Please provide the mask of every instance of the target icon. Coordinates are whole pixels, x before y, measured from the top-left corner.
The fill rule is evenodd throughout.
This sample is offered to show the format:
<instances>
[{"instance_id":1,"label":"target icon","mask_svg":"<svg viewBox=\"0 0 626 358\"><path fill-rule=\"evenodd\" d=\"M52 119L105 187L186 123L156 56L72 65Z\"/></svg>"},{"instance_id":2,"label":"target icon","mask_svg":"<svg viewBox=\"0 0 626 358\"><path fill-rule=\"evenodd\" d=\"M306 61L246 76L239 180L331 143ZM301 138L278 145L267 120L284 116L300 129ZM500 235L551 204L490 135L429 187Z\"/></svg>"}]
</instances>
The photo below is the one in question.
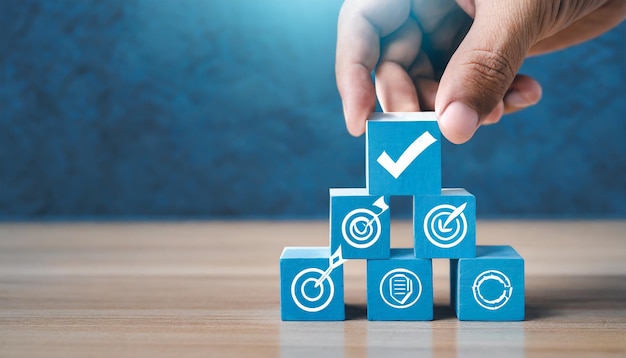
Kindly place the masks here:
<instances>
[{"instance_id":1,"label":"target icon","mask_svg":"<svg viewBox=\"0 0 626 358\"><path fill-rule=\"evenodd\" d=\"M377 241L380 236L381 231L380 227L381 223L378 217L375 213L368 209L355 209L346 215L342 223L342 234L344 239L350 246L361 249L370 247Z\"/></svg>"},{"instance_id":2,"label":"target icon","mask_svg":"<svg viewBox=\"0 0 626 358\"><path fill-rule=\"evenodd\" d=\"M360 249L369 248L377 242L382 232L381 222L379 216L386 211L390 207L385 203L384 196L377 199L372 205L381 210L377 213L367 208L360 208L350 211L344 218L342 224L342 235L346 243L355 248Z\"/></svg>"},{"instance_id":3,"label":"target icon","mask_svg":"<svg viewBox=\"0 0 626 358\"><path fill-rule=\"evenodd\" d=\"M316 268L308 268L299 272L292 281L291 288L291 295L296 305L305 312L318 312L326 308L331 302L334 296L334 284L330 276L324 274L325 272ZM319 282L322 277L323 281Z\"/></svg>"},{"instance_id":4,"label":"target icon","mask_svg":"<svg viewBox=\"0 0 626 358\"><path fill-rule=\"evenodd\" d=\"M468 203L465 203L457 207L447 204L438 205L431 209L425 216L423 229L427 239L435 246L446 249L454 247L464 240L468 230L466 217L464 211Z\"/></svg>"},{"instance_id":5,"label":"target icon","mask_svg":"<svg viewBox=\"0 0 626 358\"><path fill-rule=\"evenodd\" d=\"M484 308L490 310L497 310L504 306L509 300L512 294L513 288L508 277L502 272L495 270L487 270L477 276L472 286L474 298L479 305ZM481 287L487 284L494 284L499 285L503 288L499 295L489 295L482 291ZM490 299L489 296L497 296L494 298ZM489 293L493 292L489 289Z\"/></svg>"}]
</instances>

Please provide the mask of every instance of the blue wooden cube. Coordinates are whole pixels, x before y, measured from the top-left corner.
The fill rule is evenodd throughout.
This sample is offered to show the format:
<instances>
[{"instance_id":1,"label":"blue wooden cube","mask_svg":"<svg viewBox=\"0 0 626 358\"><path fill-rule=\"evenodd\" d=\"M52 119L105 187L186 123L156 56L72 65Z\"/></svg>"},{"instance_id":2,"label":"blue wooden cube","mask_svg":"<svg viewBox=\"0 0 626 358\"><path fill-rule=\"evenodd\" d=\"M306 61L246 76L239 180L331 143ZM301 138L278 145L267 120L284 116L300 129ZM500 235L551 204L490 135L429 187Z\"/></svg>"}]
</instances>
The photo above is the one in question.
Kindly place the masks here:
<instances>
[{"instance_id":1,"label":"blue wooden cube","mask_svg":"<svg viewBox=\"0 0 626 358\"><path fill-rule=\"evenodd\" d=\"M404 113L373 113L367 121L366 130L366 186L370 195L409 195L438 194L441 188L441 136L436 117L435 112L426 112Z\"/></svg>"},{"instance_id":2,"label":"blue wooden cube","mask_svg":"<svg viewBox=\"0 0 626 358\"><path fill-rule=\"evenodd\" d=\"M282 321L333 321L345 319L344 286L343 268L340 264L332 270L328 276L324 277L326 271L332 263L329 247L286 247L280 258L280 269L281 313Z\"/></svg>"},{"instance_id":3,"label":"blue wooden cube","mask_svg":"<svg viewBox=\"0 0 626 358\"><path fill-rule=\"evenodd\" d=\"M475 256L476 238L476 204L475 197L464 189L442 189L439 195L432 195L414 196L413 210L414 242L415 256L423 258L462 258Z\"/></svg>"},{"instance_id":4,"label":"blue wooden cube","mask_svg":"<svg viewBox=\"0 0 626 358\"><path fill-rule=\"evenodd\" d=\"M451 260L451 303L454 307L459 320L478 321L520 321L524 319L525 309L524 259L510 246L477 246L477 256L473 258L464 258Z\"/></svg>"},{"instance_id":5,"label":"blue wooden cube","mask_svg":"<svg viewBox=\"0 0 626 358\"><path fill-rule=\"evenodd\" d=\"M335 252L341 246L343 258L353 259L388 258L390 250L390 223L389 196L369 196L365 188L335 188L330 190L330 243L331 251Z\"/></svg>"},{"instance_id":6,"label":"blue wooden cube","mask_svg":"<svg viewBox=\"0 0 626 358\"><path fill-rule=\"evenodd\" d=\"M432 271L432 260L415 258L412 249L391 249L390 259L376 259L367 261L367 312L368 320L384 320L388 321L413 320L433 320L433 294Z\"/></svg>"}]
</instances>

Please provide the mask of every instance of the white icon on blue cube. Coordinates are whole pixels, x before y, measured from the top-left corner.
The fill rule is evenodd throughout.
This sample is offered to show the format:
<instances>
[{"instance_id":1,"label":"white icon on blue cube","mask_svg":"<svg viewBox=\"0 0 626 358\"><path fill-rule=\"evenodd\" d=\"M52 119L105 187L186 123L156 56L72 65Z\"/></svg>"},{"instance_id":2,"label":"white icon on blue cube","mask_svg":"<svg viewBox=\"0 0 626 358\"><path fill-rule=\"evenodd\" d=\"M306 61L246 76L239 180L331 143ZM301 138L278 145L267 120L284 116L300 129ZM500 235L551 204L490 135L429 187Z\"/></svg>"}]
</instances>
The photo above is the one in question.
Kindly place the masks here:
<instances>
[{"instance_id":1,"label":"white icon on blue cube","mask_svg":"<svg viewBox=\"0 0 626 358\"><path fill-rule=\"evenodd\" d=\"M283 252L280 259L281 293L281 318L286 321L297 320L315 320L328 321L345 319L345 314L343 284L343 260L339 251L331 255L328 247L286 247Z\"/></svg>"},{"instance_id":2,"label":"white icon on blue cube","mask_svg":"<svg viewBox=\"0 0 626 358\"><path fill-rule=\"evenodd\" d=\"M366 186L370 195L407 195L436 194L441 190L441 158L440 131L434 113L430 112L420 112L418 113L397 113L373 114L367 122L366 137Z\"/></svg>"},{"instance_id":3,"label":"white icon on blue cube","mask_svg":"<svg viewBox=\"0 0 626 358\"><path fill-rule=\"evenodd\" d=\"M366 124L366 188L330 188L329 233L329 247L285 248L280 260L281 294L281 316L282 320L328 321L345 319L343 263L350 259L367 259L367 320L412 321L433 319L433 291L432 258L449 258L451 303L459 320L512 321L524 319L524 259L510 246L476 246L476 201L474 196L464 189L441 188L441 136L434 112L414 113L379 113L371 115ZM390 206L392 196L411 196L413 200L413 248L395 249L390 245Z\"/></svg>"},{"instance_id":4,"label":"white icon on blue cube","mask_svg":"<svg viewBox=\"0 0 626 358\"><path fill-rule=\"evenodd\" d=\"M420 279L415 273L403 268L399 268L389 271L381 280L379 289L381 297L386 304L393 308L404 309L410 307L418 301L421 295L422 289L422 285Z\"/></svg>"},{"instance_id":5,"label":"white icon on blue cube","mask_svg":"<svg viewBox=\"0 0 626 358\"><path fill-rule=\"evenodd\" d=\"M368 208L361 208L353 210L347 214L342 222L342 234L346 243L353 247L358 249L371 247L381 237L382 227L379 217L388 210L389 206L385 201L385 197L381 196L371 205L379 210L375 212Z\"/></svg>"},{"instance_id":6,"label":"white icon on blue cube","mask_svg":"<svg viewBox=\"0 0 626 358\"><path fill-rule=\"evenodd\" d=\"M432 260L427 259L415 258L413 250L409 248L401 249L393 248L390 253L390 257L386 259L373 259L367 260L367 316L369 320L406 320L410 321L425 320L432 320L433 314Z\"/></svg>"},{"instance_id":7,"label":"white icon on blue cube","mask_svg":"<svg viewBox=\"0 0 626 358\"><path fill-rule=\"evenodd\" d=\"M342 257L348 259L361 259L384 258L389 257L390 243L390 228L389 198L385 196L370 196L364 188L338 188L330 190L330 248L333 252L340 248L342 249Z\"/></svg>"},{"instance_id":8,"label":"white icon on blue cube","mask_svg":"<svg viewBox=\"0 0 626 358\"><path fill-rule=\"evenodd\" d=\"M414 140L399 157L397 161L393 160L385 150L376 160L380 166L388 172L394 179L398 179L403 172L415 161L420 154L437 141L430 132L426 131Z\"/></svg>"},{"instance_id":9,"label":"white icon on blue cube","mask_svg":"<svg viewBox=\"0 0 626 358\"><path fill-rule=\"evenodd\" d=\"M463 258L450 260L451 294L451 302L455 309L457 317L461 320L496 321L514 321L523 320L525 315L524 282L524 260L511 246L477 246L476 257L472 258Z\"/></svg>"},{"instance_id":10,"label":"white icon on blue cube","mask_svg":"<svg viewBox=\"0 0 626 358\"><path fill-rule=\"evenodd\" d=\"M478 275L474 281L472 287L474 298L479 305L488 310L497 310L505 306L511 297L513 290L513 288L509 279L505 274L497 270L487 270ZM495 283L496 289L493 288Z\"/></svg>"},{"instance_id":11,"label":"white icon on blue cube","mask_svg":"<svg viewBox=\"0 0 626 358\"><path fill-rule=\"evenodd\" d=\"M299 272L293 280L291 286L291 296L297 306L304 311L309 312L319 312L328 306L334 297L334 284L330 276L325 277L320 283L319 281L325 272L316 268L308 268Z\"/></svg>"},{"instance_id":12,"label":"white icon on blue cube","mask_svg":"<svg viewBox=\"0 0 626 358\"><path fill-rule=\"evenodd\" d=\"M416 257L433 258L451 258L474 257L476 244L475 233L476 208L475 197L464 189L445 188L441 190L439 195L432 195L414 196L413 212L414 228L414 245Z\"/></svg>"},{"instance_id":13,"label":"white icon on blue cube","mask_svg":"<svg viewBox=\"0 0 626 358\"><path fill-rule=\"evenodd\" d=\"M466 207L468 203L464 203L457 207L446 204L439 205L430 210L427 214L424 220L424 232L428 240L434 245L441 248L450 248L459 244L465 237L467 233L467 220L463 211Z\"/></svg>"}]
</instances>

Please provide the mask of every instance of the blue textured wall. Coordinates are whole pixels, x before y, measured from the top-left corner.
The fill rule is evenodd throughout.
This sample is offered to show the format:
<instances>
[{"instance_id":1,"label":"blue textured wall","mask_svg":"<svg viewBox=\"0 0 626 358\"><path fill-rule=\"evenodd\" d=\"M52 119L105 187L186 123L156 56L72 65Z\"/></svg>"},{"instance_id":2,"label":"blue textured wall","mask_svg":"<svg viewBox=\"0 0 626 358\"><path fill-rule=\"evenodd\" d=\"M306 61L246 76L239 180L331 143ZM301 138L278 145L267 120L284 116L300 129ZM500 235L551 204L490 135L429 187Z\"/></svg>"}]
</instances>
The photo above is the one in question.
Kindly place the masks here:
<instances>
[{"instance_id":1,"label":"blue textured wall","mask_svg":"<svg viewBox=\"0 0 626 358\"><path fill-rule=\"evenodd\" d=\"M6 219L38 219L52 217L227 217L234 216L322 217L328 214L328 187L364 185L364 138L352 138L345 131L333 73L336 18L340 1L161 0L51 1L1 0L0 7L0 217ZM625 50L626 26L622 26L594 41L556 54L529 60L523 69L544 84L544 99L537 107L508 117L503 124L482 129L474 140L463 146L444 145L443 154L445 186L463 186L477 195L478 216L626 216L626 151ZM398 200L395 213L409 213L408 201Z\"/></svg>"}]
</instances>

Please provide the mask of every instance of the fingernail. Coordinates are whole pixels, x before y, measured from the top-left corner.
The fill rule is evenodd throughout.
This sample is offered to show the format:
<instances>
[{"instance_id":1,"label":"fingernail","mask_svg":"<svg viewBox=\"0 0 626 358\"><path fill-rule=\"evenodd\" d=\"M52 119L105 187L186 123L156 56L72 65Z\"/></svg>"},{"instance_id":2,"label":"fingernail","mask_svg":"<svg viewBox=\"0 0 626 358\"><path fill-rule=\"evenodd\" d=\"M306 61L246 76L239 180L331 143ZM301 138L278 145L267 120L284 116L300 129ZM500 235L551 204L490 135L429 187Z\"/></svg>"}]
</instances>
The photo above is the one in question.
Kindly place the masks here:
<instances>
[{"instance_id":1,"label":"fingernail","mask_svg":"<svg viewBox=\"0 0 626 358\"><path fill-rule=\"evenodd\" d=\"M465 142L470 139L477 129L479 125L479 117L476 111L473 110L461 102L454 102L449 104L443 113L439 116L439 124L445 137L452 142L456 144L460 144Z\"/></svg>"},{"instance_id":2,"label":"fingernail","mask_svg":"<svg viewBox=\"0 0 626 358\"><path fill-rule=\"evenodd\" d=\"M505 96L504 101L507 106L522 108L528 107L537 103L537 101L534 101L523 95L517 91L512 91Z\"/></svg>"}]
</instances>

